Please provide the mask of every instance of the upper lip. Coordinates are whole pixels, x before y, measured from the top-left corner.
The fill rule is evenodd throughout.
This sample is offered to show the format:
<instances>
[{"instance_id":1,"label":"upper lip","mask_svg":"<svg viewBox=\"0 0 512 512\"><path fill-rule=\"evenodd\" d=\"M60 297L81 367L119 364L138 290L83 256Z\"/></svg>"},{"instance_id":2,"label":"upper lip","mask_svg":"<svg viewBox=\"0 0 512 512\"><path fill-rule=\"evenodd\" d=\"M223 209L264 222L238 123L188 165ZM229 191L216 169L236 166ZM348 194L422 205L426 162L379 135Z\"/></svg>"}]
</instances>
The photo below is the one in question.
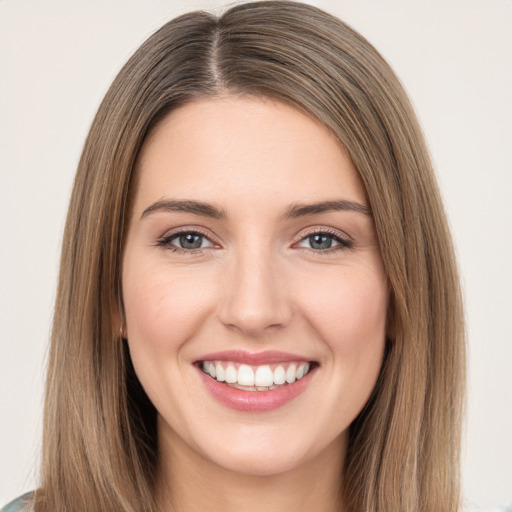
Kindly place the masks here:
<instances>
[{"instance_id":1,"label":"upper lip","mask_svg":"<svg viewBox=\"0 0 512 512\"><path fill-rule=\"evenodd\" d=\"M279 351L273 351L251 352L243 350L226 350L228 351L223 351L207 354L198 359L198 361L228 361L257 366L267 364L274 364L288 362L310 362L311 359L295 354Z\"/></svg>"}]
</instances>

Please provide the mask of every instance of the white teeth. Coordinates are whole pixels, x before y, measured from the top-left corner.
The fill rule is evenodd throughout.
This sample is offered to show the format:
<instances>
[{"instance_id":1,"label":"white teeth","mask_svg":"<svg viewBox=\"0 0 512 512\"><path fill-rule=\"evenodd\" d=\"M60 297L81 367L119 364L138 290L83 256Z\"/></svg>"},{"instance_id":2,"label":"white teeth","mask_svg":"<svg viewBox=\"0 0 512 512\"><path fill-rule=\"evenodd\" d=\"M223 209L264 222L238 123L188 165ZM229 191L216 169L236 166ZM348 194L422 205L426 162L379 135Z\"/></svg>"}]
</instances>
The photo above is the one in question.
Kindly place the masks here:
<instances>
[{"instance_id":1,"label":"white teeth","mask_svg":"<svg viewBox=\"0 0 512 512\"><path fill-rule=\"evenodd\" d=\"M257 370L255 376L255 386L266 387L274 385L274 376L272 370L267 364L266 366L260 366Z\"/></svg>"},{"instance_id":2,"label":"white teeth","mask_svg":"<svg viewBox=\"0 0 512 512\"><path fill-rule=\"evenodd\" d=\"M245 389L249 388L254 391L267 391L286 384L291 384L308 374L310 367L309 363L291 363L276 365L273 371L270 365L252 366L244 364L240 364L237 368L235 363L216 361L204 361L202 364L203 371L210 376L220 382L225 382L232 385L240 389Z\"/></svg>"},{"instance_id":3,"label":"white teeth","mask_svg":"<svg viewBox=\"0 0 512 512\"><path fill-rule=\"evenodd\" d=\"M225 375L225 371L221 364L219 363L218 362L215 366L216 372L216 377L217 381L222 382L224 382L226 379Z\"/></svg>"},{"instance_id":4,"label":"white teeth","mask_svg":"<svg viewBox=\"0 0 512 512\"><path fill-rule=\"evenodd\" d=\"M287 370L286 373L286 382L290 384L294 382L296 377L296 366L295 364L291 364Z\"/></svg>"},{"instance_id":5,"label":"white teeth","mask_svg":"<svg viewBox=\"0 0 512 512\"><path fill-rule=\"evenodd\" d=\"M279 366L274 370L273 375L273 380L275 385L281 385L285 383L286 381L286 373L283 367L284 366Z\"/></svg>"},{"instance_id":6,"label":"white teeth","mask_svg":"<svg viewBox=\"0 0 512 512\"><path fill-rule=\"evenodd\" d=\"M236 383L238 378L237 371L234 366L230 365L228 365L226 369L225 375L225 379L227 383Z\"/></svg>"},{"instance_id":7,"label":"white teeth","mask_svg":"<svg viewBox=\"0 0 512 512\"><path fill-rule=\"evenodd\" d=\"M245 386L255 386L255 375L253 369L249 366L242 363L238 369L238 384Z\"/></svg>"}]
</instances>

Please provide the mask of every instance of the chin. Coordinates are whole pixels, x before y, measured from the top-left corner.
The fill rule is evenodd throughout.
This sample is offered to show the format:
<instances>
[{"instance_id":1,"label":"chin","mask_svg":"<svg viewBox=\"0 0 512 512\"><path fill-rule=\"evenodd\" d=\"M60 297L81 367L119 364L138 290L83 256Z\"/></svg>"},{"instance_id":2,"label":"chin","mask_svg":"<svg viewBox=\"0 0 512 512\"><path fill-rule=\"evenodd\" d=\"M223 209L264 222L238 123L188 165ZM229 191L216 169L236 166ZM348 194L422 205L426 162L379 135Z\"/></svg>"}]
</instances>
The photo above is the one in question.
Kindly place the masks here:
<instances>
[{"instance_id":1,"label":"chin","mask_svg":"<svg viewBox=\"0 0 512 512\"><path fill-rule=\"evenodd\" d=\"M288 447L286 451L276 451L270 452L264 447L254 445L248 450L246 445L243 449L223 450L217 451L209 457L213 463L225 470L243 476L253 476L266 477L277 476L299 470L302 465L306 463L308 459L307 454L299 453Z\"/></svg>"},{"instance_id":2,"label":"chin","mask_svg":"<svg viewBox=\"0 0 512 512\"><path fill-rule=\"evenodd\" d=\"M228 429L225 424L211 425L210 434L206 437L199 432L195 440L193 429L189 430L189 436L184 447L191 456L190 450L198 454L202 462L206 461L223 470L242 476L251 476L268 477L289 474L299 473L304 469L310 469L315 460L325 460L326 453L330 453L335 458L342 461L346 438L345 433L336 436L333 432L322 432L316 435L305 424L295 421L291 424L284 424L277 422L273 425L260 423L234 424Z\"/></svg>"}]
</instances>

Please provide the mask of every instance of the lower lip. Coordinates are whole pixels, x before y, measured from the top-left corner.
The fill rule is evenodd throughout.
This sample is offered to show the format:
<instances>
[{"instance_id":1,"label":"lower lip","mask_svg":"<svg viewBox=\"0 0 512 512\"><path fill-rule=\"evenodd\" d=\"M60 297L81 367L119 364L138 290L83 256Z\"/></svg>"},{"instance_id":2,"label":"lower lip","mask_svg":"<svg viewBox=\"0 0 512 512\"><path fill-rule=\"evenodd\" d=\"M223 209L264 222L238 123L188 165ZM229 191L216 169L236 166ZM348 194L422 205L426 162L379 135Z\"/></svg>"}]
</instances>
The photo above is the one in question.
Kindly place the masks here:
<instances>
[{"instance_id":1,"label":"lower lip","mask_svg":"<svg viewBox=\"0 0 512 512\"><path fill-rule=\"evenodd\" d=\"M264 412L276 409L288 403L300 395L306 388L310 382L315 369L313 369L304 377L291 384L284 385L273 390L267 391L246 391L234 388L218 381L204 373L201 369L197 368L205 385L214 398L224 405L232 409L244 412Z\"/></svg>"}]
</instances>

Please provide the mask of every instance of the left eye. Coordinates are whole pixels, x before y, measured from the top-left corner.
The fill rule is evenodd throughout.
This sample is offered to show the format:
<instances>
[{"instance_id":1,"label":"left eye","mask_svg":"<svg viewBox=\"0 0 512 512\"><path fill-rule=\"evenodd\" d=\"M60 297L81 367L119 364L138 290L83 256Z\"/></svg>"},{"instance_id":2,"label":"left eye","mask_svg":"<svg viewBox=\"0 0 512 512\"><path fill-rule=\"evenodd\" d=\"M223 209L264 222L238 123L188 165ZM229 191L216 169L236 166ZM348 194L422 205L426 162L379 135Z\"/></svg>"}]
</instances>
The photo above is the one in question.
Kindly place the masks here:
<instances>
[{"instance_id":1,"label":"left eye","mask_svg":"<svg viewBox=\"0 0 512 512\"><path fill-rule=\"evenodd\" d=\"M322 251L327 250L340 245L345 245L340 238L330 234L324 233L316 233L303 238L296 246L301 247L312 249L318 251Z\"/></svg>"},{"instance_id":2,"label":"left eye","mask_svg":"<svg viewBox=\"0 0 512 512\"><path fill-rule=\"evenodd\" d=\"M203 235L198 233L190 232L185 232L187 233L182 233L168 237L165 241L165 245L170 245L183 250L194 250L212 246L214 244Z\"/></svg>"}]
</instances>

